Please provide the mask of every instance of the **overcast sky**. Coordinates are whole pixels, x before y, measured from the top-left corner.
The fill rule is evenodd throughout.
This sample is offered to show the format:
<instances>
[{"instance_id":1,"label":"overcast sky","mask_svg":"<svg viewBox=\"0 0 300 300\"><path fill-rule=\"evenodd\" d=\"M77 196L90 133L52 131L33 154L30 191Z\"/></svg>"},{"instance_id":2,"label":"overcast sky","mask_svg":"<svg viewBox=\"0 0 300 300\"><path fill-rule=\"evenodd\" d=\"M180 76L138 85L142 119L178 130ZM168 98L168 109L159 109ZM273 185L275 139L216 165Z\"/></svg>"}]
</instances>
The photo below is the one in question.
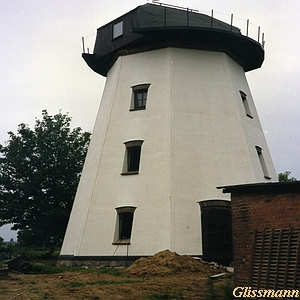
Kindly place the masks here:
<instances>
[{"instance_id":1,"label":"overcast sky","mask_svg":"<svg viewBox=\"0 0 300 300\"><path fill-rule=\"evenodd\" d=\"M104 84L106 79L93 72L81 58L82 49L81 36L85 37L86 46L92 51L95 38L96 29L147 1L95 0L0 0L1 40L0 65L1 69L0 92L0 145L8 139L7 131L16 132L18 124L25 123L33 127L36 118L41 118L42 109L47 109L50 114L56 114L60 110L64 113L68 112L73 119L72 127L80 126L84 131L92 131ZM173 0L165 3L191 8L210 15L213 8L215 17L230 23L230 14L234 13L234 25L240 27L245 32L246 20L250 19L250 36L257 38L257 29L259 25L265 37L266 58L261 68L247 73L248 81L265 134L277 173L290 170L292 176L300 180L300 132L299 128L300 116L300 0L229 0L225 1L215 0L208 1L190 0ZM7 240L12 235L0 228L0 235Z\"/></svg>"}]
</instances>

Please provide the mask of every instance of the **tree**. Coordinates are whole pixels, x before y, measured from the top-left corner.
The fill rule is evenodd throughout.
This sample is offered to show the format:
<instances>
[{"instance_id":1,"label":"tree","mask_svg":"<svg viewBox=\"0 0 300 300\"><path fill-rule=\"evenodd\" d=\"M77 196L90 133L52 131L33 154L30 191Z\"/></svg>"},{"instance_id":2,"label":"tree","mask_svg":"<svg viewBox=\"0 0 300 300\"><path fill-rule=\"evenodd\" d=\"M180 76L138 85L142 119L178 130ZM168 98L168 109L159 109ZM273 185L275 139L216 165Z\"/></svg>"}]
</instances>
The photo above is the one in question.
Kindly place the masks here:
<instances>
[{"instance_id":1,"label":"tree","mask_svg":"<svg viewBox=\"0 0 300 300\"><path fill-rule=\"evenodd\" d=\"M5 224L14 223L12 230L18 230L18 242L28 246L60 246L63 239L86 154L90 138L90 133L83 132L81 128L70 129L71 118L66 114L59 113L53 116L49 115L47 110L42 110L42 120L36 119L34 130L30 129L28 125L22 124L18 125L17 134L8 131L9 139L4 146L0 144L0 226Z\"/></svg>"},{"instance_id":2,"label":"tree","mask_svg":"<svg viewBox=\"0 0 300 300\"><path fill-rule=\"evenodd\" d=\"M279 173L278 176L278 181L281 182L285 182L296 181L298 180L294 177L290 177L289 179L289 175L292 173L290 171L286 171L283 173Z\"/></svg>"}]
</instances>

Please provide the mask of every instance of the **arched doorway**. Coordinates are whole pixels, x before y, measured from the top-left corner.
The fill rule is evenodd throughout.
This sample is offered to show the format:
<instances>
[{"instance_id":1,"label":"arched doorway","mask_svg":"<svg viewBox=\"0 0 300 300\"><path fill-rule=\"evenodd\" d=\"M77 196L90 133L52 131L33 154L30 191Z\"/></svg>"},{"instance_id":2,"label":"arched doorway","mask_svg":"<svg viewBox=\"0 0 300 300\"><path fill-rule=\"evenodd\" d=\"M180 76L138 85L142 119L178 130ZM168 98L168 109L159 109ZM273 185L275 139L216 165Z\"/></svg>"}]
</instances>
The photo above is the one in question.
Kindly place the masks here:
<instances>
[{"instance_id":1,"label":"arched doorway","mask_svg":"<svg viewBox=\"0 0 300 300\"><path fill-rule=\"evenodd\" d=\"M207 200L205 201L199 202L201 209L202 240L203 250L203 259L209 261L214 261L225 265L229 265L232 260L233 256L232 247L232 229L231 210L230 201L224 200Z\"/></svg>"}]
</instances>

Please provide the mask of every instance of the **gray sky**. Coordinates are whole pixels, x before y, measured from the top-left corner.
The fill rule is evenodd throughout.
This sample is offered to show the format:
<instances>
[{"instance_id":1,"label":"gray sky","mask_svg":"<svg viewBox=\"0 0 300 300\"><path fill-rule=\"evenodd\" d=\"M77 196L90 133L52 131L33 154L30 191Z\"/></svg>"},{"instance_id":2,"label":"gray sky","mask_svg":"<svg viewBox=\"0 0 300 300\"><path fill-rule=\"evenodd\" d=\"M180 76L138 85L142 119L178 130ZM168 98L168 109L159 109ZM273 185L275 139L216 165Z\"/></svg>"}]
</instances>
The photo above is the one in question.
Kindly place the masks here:
<instances>
[{"instance_id":1,"label":"gray sky","mask_svg":"<svg viewBox=\"0 0 300 300\"><path fill-rule=\"evenodd\" d=\"M72 127L80 126L87 131L92 131L105 81L105 78L93 72L85 63L81 57L82 49L81 36L85 37L86 46L92 51L95 37L96 29L134 8L148 2L133 0L127 1L113 0L109 1L99 0L34 0L0 0L1 40L1 49L0 64L1 70L0 93L0 145L8 139L7 131L16 132L18 123L25 123L33 127L36 117L41 119L41 111L46 108L50 114L56 114L60 110L64 113L68 112L73 119ZM191 8L210 15L213 8L215 17L230 23L230 14L234 13L234 25L245 32L246 20L250 19L250 36L257 38L257 27L260 26L265 35L266 60L261 68L247 73L248 82L255 102L277 173L291 170L291 175L300 180L300 130L298 129L300 113L300 0L237 0L219 1L173 0L165 3ZM13 235L0 228L0 236L9 239Z\"/></svg>"}]
</instances>

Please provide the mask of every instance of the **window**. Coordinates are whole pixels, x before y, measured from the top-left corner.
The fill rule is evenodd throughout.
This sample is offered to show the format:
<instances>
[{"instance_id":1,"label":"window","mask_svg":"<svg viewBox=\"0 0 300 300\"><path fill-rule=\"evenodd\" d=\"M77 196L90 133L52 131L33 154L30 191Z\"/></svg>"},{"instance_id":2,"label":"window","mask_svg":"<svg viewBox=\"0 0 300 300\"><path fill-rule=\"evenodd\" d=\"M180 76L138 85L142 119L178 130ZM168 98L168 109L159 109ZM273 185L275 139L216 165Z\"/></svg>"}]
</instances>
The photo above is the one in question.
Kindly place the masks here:
<instances>
[{"instance_id":1,"label":"window","mask_svg":"<svg viewBox=\"0 0 300 300\"><path fill-rule=\"evenodd\" d=\"M146 108L146 104L148 93L148 89L150 85L151 84L144 84L140 85L137 85L132 87L133 94L131 104L130 110L139 110L144 109Z\"/></svg>"},{"instance_id":2,"label":"window","mask_svg":"<svg viewBox=\"0 0 300 300\"><path fill-rule=\"evenodd\" d=\"M130 244L131 233L132 233L133 218L136 207L135 207L127 206L129 207L124 207L116 208L117 212L117 221L116 225L115 236L113 244Z\"/></svg>"},{"instance_id":3,"label":"window","mask_svg":"<svg viewBox=\"0 0 300 300\"><path fill-rule=\"evenodd\" d=\"M244 92L240 91L240 93L244 107L246 114L248 117L253 118L253 117L250 110L248 101L247 96Z\"/></svg>"},{"instance_id":4,"label":"window","mask_svg":"<svg viewBox=\"0 0 300 300\"><path fill-rule=\"evenodd\" d=\"M122 20L114 24L113 25L112 29L113 27L112 35L113 39L114 39L122 35L123 33L123 20Z\"/></svg>"},{"instance_id":5,"label":"window","mask_svg":"<svg viewBox=\"0 0 300 300\"><path fill-rule=\"evenodd\" d=\"M147 90L139 90L134 93L134 105L135 109L141 108L145 108L146 104L147 96Z\"/></svg>"},{"instance_id":6,"label":"window","mask_svg":"<svg viewBox=\"0 0 300 300\"><path fill-rule=\"evenodd\" d=\"M122 175L137 174L139 173L140 160L141 154L141 148L143 141L139 140L135 141L132 141L124 143L126 148L124 162Z\"/></svg>"},{"instance_id":7,"label":"window","mask_svg":"<svg viewBox=\"0 0 300 300\"><path fill-rule=\"evenodd\" d=\"M262 151L262 149L258 146L255 147L257 152L260 163L264 174L264 177L267 179L271 179L271 177L269 176L266 164L264 158Z\"/></svg>"}]
</instances>

